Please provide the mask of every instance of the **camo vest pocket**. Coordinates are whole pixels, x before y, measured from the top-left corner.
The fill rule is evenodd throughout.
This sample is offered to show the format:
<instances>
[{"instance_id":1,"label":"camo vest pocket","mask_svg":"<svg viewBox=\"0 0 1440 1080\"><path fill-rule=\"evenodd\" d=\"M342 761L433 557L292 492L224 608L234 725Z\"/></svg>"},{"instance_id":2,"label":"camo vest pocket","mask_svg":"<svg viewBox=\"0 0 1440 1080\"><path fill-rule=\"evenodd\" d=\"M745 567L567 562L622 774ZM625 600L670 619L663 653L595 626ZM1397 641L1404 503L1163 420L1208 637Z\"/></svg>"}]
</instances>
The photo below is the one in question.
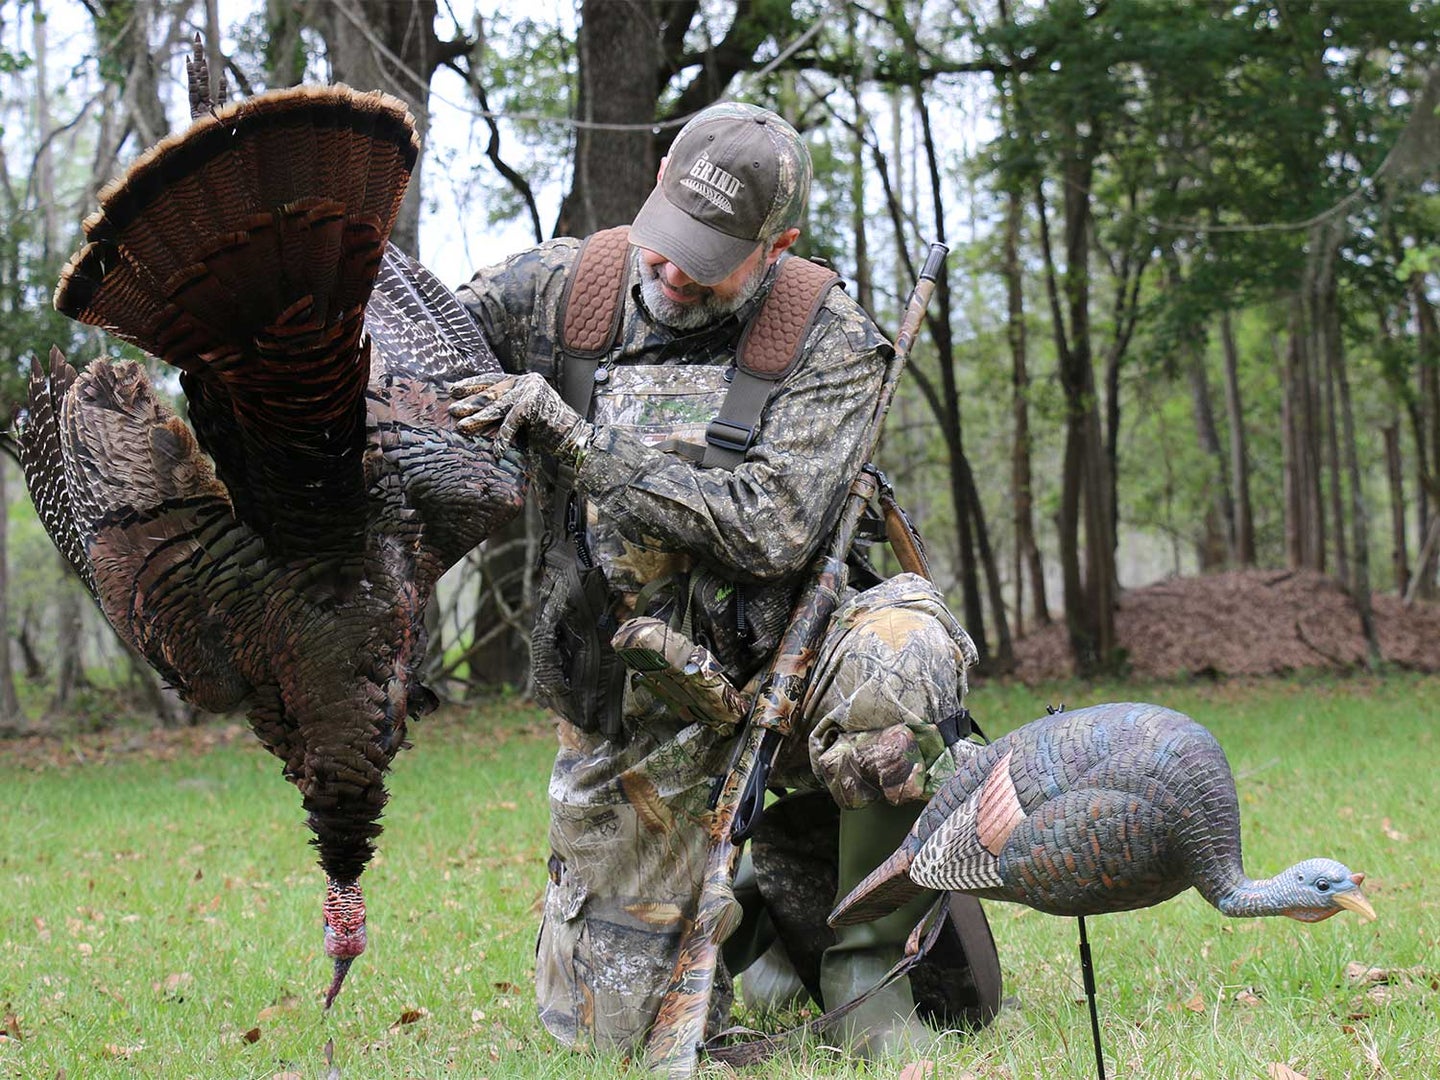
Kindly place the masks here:
<instances>
[{"instance_id":1,"label":"camo vest pocket","mask_svg":"<svg viewBox=\"0 0 1440 1080\"><path fill-rule=\"evenodd\" d=\"M726 368L712 365L621 365L608 369L607 378L595 387L593 414L596 423L628 432L650 446L696 460L703 454L705 428L719 411L729 385L725 378ZM587 538L590 548L616 593L633 595L654 579L687 573L695 563L689 555L667 550L659 539L645 536L625 536L591 507L586 514Z\"/></svg>"}]
</instances>

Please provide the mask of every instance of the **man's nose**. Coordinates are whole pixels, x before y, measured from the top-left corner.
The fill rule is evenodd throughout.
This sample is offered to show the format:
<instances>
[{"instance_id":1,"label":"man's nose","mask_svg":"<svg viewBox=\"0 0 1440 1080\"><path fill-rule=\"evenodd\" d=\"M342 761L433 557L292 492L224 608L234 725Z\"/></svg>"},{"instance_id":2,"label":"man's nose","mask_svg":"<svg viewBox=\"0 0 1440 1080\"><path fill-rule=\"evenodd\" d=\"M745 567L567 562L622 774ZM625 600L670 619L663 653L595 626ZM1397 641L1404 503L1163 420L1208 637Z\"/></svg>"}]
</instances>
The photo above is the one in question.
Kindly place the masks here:
<instances>
[{"instance_id":1,"label":"man's nose","mask_svg":"<svg viewBox=\"0 0 1440 1080\"><path fill-rule=\"evenodd\" d=\"M672 262L666 261L663 265L662 270L667 284L678 290L683 289L695 283L693 279Z\"/></svg>"}]
</instances>

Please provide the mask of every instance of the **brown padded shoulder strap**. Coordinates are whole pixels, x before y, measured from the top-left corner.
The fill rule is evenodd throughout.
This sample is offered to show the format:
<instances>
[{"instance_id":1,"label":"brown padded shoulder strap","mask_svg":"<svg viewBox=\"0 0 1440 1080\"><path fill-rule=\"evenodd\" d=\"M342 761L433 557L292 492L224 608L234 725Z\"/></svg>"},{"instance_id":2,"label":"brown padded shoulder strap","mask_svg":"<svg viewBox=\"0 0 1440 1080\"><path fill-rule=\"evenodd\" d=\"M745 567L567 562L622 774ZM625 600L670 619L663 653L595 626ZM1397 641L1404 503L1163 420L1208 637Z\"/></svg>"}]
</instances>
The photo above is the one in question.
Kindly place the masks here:
<instances>
[{"instance_id":1,"label":"brown padded shoulder strap","mask_svg":"<svg viewBox=\"0 0 1440 1080\"><path fill-rule=\"evenodd\" d=\"M790 256L781 261L771 290L756 316L745 330L737 349L737 367L765 380L777 381L785 377L799 361L803 344L829 289L841 280L833 270L806 259Z\"/></svg>"},{"instance_id":2,"label":"brown padded shoulder strap","mask_svg":"<svg viewBox=\"0 0 1440 1080\"><path fill-rule=\"evenodd\" d=\"M841 282L839 276L828 268L800 257L788 256L780 261L769 293L743 333L737 348L736 371L719 413L707 427L703 466L733 470L742 462L759 429L761 416L776 383L788 375L801 360L804 343L831 287Z\"/></svg>"},{"instance_id":3,"label":"brown padded shoulder strap","mask_svg":"<svg viewBox=\"0 0 1440 1080\"><path fill-rule=\"evenodd\" d=\"M619 226L592 234L583 242L575 265L571 271L561 303L562 321L560 345L568 354L584 357L600 357L612 347L623 308L623 295L627 274L626 259L629 246L629 226Z\"/></svg>"}]
</instances>

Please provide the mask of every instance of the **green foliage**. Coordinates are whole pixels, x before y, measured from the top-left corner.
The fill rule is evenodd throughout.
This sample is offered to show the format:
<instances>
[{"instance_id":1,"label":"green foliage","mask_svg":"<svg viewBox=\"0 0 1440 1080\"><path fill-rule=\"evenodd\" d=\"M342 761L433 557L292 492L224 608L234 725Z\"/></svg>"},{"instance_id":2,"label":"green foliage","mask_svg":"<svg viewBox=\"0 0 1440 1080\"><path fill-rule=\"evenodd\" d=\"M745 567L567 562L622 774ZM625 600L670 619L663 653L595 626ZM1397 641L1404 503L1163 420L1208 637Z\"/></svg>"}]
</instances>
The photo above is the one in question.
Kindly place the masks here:
<instances>
[{"instance_id":1,"label":"green foliage","mask_svg":"<svg viewBox=\"0 0 1440 1080\"><path fill-rule=\"evenodd\" d=\"M12 51L4 46L0 46L0 75L11 75L20 73L29 69L34 62L30 56Z\"/></svg>"}]
</instances>

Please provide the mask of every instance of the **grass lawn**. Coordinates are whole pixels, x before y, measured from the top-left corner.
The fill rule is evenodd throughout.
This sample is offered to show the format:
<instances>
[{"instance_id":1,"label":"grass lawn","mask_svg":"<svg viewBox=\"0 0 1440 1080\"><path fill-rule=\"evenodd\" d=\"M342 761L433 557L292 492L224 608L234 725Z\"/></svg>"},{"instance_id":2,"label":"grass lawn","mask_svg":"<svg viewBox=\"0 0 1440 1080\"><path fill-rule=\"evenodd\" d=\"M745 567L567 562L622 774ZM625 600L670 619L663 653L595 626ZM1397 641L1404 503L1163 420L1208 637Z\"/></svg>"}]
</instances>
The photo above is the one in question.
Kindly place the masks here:
<instances>
[{"instance_id":1,"label":"grass lawn","mask_svg":"<svg viewBox=\"0 0 1440 1080\"><path fill-rule=\"evenodd\" d=\"M323 1048L330 1039L341 1077L603 1078L642 1072L616 1058L560 1052L536 1020L529 978L545 866L545 786L554 737L537 709L501 703L469 715L454 712L415 725L416 748L399 759L380 853L365 876L372 940L330 1014L318 1005L328 974L318 917L323 881L307 844L297 796L254 740L207 728L197 742L127 750L122 737L57 745L50 754L0 757L0 1077L330 1078ZM1308 855L1330 855L1364 871L1379 921L1366 925L1347 913L1319 925L1224 919L1192 892L1157 908L1090 920L1109 1073L1118 1077L1427 1077L1440 1075L1440 915L1435 726L1440 678L1386 678L1216 686L977 688L970 703L992 737L1039 714L1046 699L1077 706L1138 697L1180 707L1213 729L1228 753L1240 789L1247 868L1260 877ZM936 1079L1093 1077L1094 1066L1075 953L1075 925L1014 905L988 905L1010 999L997 1022L979 1035L946 1037L934 1053ZM903 1063L868 1068L812 1042L786 1058L742 1073L753 1077L900 1077ZM1366 982L1348 964L1377 969ZM701 1075L732 1075L715 1065Z\"/></svg>"}]
</instances>

